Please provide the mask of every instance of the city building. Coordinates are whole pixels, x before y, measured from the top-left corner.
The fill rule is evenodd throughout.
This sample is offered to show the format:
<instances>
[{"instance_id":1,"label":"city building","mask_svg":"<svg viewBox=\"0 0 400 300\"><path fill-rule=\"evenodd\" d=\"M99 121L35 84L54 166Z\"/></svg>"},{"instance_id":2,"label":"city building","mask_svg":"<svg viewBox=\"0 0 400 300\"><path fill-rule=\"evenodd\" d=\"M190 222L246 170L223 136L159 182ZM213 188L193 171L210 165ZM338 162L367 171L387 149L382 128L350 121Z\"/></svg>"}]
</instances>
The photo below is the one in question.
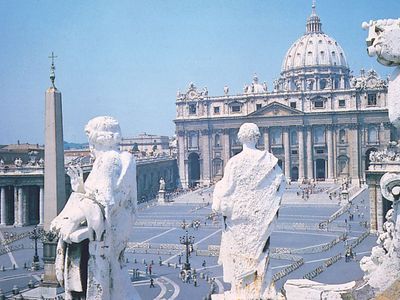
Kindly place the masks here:
<instances>
[{"instance_id":1,"label":"city building","mask_svg":"<svg viewBox=\"0 0 400 300\"><path fill-rule=\"evenodd\" d=\"M251 84L245 85L242 94L230 95L228 86L224 86L224 94L220 96L209 96L207 88L198 89L192 82L185 93L178 92L176 102L176 132L178 140L178 165L182 186L207 185L219 180L223 174L223 169L230 157L242 150L237 138L237 133L241 124L245 122L255 122L260 129L261 136L257 148L270 150L279 160L279 164L288 179L301 182L306 179L334 181L339 178L350 177L352 181L361 183L365 181L365 172L369 164L369 153L383 147L396 133L389 122L386 106L387 81L380 78L374 70L362 71L355 77L350 69L343 49L336 40L323 32L322 24L313 4L311 14L306 21L306 32L292 44L283 60L280 76L274 81L272 91L255 75Z\"/></svg>"},{"instance_id":2,"label":"city building","mask_svg":"<svg viewBox=\"0 0 400 300\"><path fill-rule=\"evenodd\" d=\"M127 138L123 138L121 142L121 150L129 151L134 152L141 152L149 154L151 153L156 154L163 154L161 153L170 154L170 139L168 136L154 135L145 133L141 133L137 137Z\"/></svg>"}]
</instances>

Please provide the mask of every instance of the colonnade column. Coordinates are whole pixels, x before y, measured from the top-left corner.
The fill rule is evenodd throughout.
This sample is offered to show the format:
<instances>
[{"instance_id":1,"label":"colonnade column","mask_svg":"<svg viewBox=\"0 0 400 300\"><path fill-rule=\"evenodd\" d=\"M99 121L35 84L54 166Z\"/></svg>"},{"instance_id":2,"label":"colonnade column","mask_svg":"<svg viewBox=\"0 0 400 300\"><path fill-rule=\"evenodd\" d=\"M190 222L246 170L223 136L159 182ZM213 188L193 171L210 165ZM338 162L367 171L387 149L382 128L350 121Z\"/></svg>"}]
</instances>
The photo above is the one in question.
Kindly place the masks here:
<instances>
[{"instance_id":1,"label":"colonnade column","mask_svg":"<svg viewBox=\"0 0 400 300\"><path fill-rule=\"evenodd\" d=\"M44 223L44 187L42 186L40 186L39 197L39 225L43 225Z\"/></svg>"},{"instance_id":2,"label":"colonnade column","mask_svg":"<svg viewBox=\"0 0 400 300\"><path fill-rule=\"evenodd\" d=\"M304 161L304 142L303 127L299 127L298 131L298 135L299 157L299 182L303 182L301 181L305 178Z\"/></svg>"},{"instance_id":3,"label":"colonnade column","mask_svg":"<svg viewBox=\"0 0 400 300\"><path fill-rule=\"evenodd\" d=\"M307 160L307 178L309 179L313 179L313 159L312 154L313 156L312 142L312 128L313 127L309 126L307 128L307 138L306 136L307 142L306 146Z\"/></svg>"},{"instance_id":4,"label":"colonnade column","mask_svg":"<svg viewBox=\"0 0 400 300\"><path fill-rule=\"evenodd\" d=\"M24 198L24 191L22 187L18 187L18 221L17 225L21 226L23 225L24 217L24 210L23 212L24 204L23 206Z\"/></svg>"},{"instance_id":5,"label":"colonnade column","mask_svg":"<svg viewBox=\"0 0 400 300\"><path fill-rule=\"evenodd\" d=\"M327 126L327 139L328 157L328 179L333 179L334 177L334 166L333 147L333 141L332 130L332 126Z\"/></svg>"},{"instance_id":6,"label":"colonnade column","mask_svg":"<svg viewBox=\"0 0 400 300\"><path fill-rule=\"evenodd\" d=\"M287 127L285 127L283 133L284 151L285 162L284 163L284 171L286 178L290 179L290 152L289 133L289 128Z\"/></svg>"},{"instance_id":7,"label":"colonnade column","mask_svg":"<svg viewBox=\"0 0 400 300\"><path fill-rule=\"evenodd\" d=\"M0 225L4 226L5 224L6 226L6 198L5 187L1 187L0 196L0 211L1 209L0 216L1 220L0 221Z\"/></svg>"},{"instance_id":8,"label":"colonnade column","mask_svg":"<svg viewBox=\"0 0 400 300\"><path fill-rule=\"evenodd\" d=\"M19 225L19 218L18 220L19 213L18 196L18 189L15 185L14 187L14 224L15 226Z\"/></svg>"}]
</instances>

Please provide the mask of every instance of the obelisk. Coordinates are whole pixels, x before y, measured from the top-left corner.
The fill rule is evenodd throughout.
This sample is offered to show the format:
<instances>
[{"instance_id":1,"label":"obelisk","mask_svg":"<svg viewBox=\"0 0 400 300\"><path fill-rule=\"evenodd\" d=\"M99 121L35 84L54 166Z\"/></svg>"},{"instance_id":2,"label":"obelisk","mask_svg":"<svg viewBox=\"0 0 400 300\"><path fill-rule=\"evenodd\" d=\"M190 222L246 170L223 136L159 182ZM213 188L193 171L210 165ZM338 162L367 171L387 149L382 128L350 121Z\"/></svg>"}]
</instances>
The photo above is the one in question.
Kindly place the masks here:
<instances>
[{"instance_id":1,"label":"obelisk","mask_svg":"<svg viewBox=\"0 0 400 300\"><path fill-rule=\"evenodd\" d=\"M63 138L62 105L62 100L61 93L55 86L55 75L54 54L48 57L52 59L50 78L52 83L52 86L48 88L45 94L45 157L44 180L44 230L49 230L51 221L54 219L63 208L66 200L65 187L64 151Z\"/></svg>"}]
</instances>

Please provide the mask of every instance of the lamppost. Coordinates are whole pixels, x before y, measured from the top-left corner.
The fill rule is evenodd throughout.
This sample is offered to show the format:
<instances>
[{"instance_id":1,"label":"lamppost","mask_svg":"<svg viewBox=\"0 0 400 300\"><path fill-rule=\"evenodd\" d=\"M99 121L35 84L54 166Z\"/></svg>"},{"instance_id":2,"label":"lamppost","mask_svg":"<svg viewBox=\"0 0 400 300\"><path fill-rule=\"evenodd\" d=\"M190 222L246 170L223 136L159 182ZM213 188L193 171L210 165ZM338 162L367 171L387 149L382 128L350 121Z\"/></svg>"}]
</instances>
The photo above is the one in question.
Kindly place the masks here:
<instances>
[{"instance_id":1,"label":"lamppost","mask_svg":"<svg viewBox=\"0 0 400 300\"><path fill-rule=\"evenodd\" d=\"M186 229L190 226L189 225L184 219L181 225L181 226L185 231L185 235L180 237L179 239L181 244L186 246L186 261L184 264L183 270L185 270L187 271L191 269L190 267L189 256L189 248L194 242L194 237L188 235L188 230Z\"/></svg>"},{"instance_id":2,"label":"lamppost","mask_svg":"<svg viewBox=\"0 0 400 300\"><path fill-rule=\"evenodd\" d=\"M33 261L32 266L36 271L39 267L39 260L37 244L38 239L41 239L42 235L42 230L38 229L36 225L30 235L30 239L34 240L34 245L35 253L33 257Z\"/></svg>"}]
</instances>

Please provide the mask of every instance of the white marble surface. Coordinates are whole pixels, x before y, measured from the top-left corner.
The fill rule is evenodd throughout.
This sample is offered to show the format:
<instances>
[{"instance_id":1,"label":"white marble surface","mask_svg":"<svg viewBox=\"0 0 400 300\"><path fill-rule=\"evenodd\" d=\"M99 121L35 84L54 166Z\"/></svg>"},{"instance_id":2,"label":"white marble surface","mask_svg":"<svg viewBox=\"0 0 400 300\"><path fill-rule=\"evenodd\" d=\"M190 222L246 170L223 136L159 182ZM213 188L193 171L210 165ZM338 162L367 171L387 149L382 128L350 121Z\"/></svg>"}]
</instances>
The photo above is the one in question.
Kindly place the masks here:
<instances>
[{"instance_id":1,"label":"white marble surface","mask_svg":"<svg viewBox=\"0 0 400 300\"><path fill-rule=\"evenodd\" d=\"M133 156L127 152L120 152L117 147L121 138L121 134L118 122L110 117L98 117L93 119L86 125L85 130L88 136L91 152L95 159L91 173L84 183L82 171L79 166L71 167L68 171L71 181L73 192L63 210L51 223L51 229L59 233L59 241L57 249L56 268L57 279L65 288L65 299L72 299L72 292L82 292L85 288L84 284L85 278L81 278L80 264L84 257L85 241L89 240L88 245L89 254L87 272L87 299L139 299L130 282L127 271L124 265L124 252L132 226L136 218L137 204L136 169L136 163Z\"/></svg>"},{"instance_id":2,"label":"white marble surface","mask_svg":"<svg viewBox=\"0 0 400 300\"><path fill-rule=\"evenodd\" d=\"M219 261L223 266L223 280L232 284L232 290L225 293L225 299L252 299L264 297L264 292L268 293L268 288L270 281L270 275L268 271L269 255L269 250L263 251L275 223L285 185L285 180L281 170L277 164L277 158L267 151L260 151L254 147L260 134L258 128L254 123L246 123L241 126L238 136L243 145L243 151L230 159L225 167L224 176L215 186L212 208L223 215L225 219L221 242Z\"/></svg>"}]
</instances>

